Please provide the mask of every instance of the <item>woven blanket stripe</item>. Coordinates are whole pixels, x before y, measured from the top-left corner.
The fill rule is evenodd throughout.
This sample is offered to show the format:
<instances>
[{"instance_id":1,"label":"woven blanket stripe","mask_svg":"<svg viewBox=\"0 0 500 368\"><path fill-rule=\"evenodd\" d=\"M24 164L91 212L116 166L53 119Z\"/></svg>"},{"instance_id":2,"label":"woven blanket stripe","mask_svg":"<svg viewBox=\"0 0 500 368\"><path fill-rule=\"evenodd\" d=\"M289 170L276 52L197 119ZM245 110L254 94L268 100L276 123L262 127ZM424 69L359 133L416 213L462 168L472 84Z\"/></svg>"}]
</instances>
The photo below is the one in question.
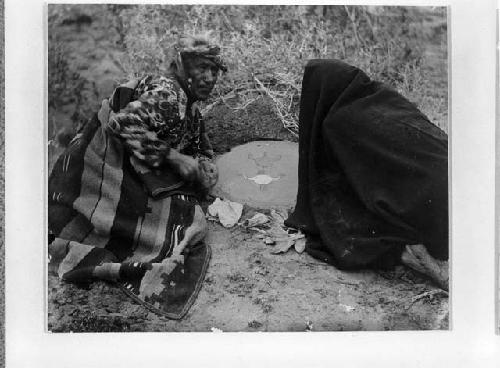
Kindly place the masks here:
<instances>
[{"instance_id":1,"label":"woven blanket stripe","mask_svg":"<svg viewBox=\"0 0 500 368\"><path fill-rule=\"evenodd\" d=\"M141 254L143 262L116 262L116 257L106 249L72 241L66 241L58 237L51 245L50 252L52 256L51 261L60 263L57 272L61 278L67 281L79 283L88 282L94 279L113 281L119 281L128 294L153 311L174 318L178 318L186 312L200 286L206 270L209 255L205 245L198 245L192 257L179 255L171 258L172 253L179 254L176 249L185 239L190 227L199 225L194 222L195 202L192 198L182 195L177 195L162 201L164 205L163 210L168 219L168 224L163 221L167 229L162 240L163 246L153 261L144 261L152 258L147 252ZM168 309L171 304L179 310L176 314ZM175 208L175 212L170 215L168 209Z\"/></svg>"},{"instance_id":2,"label":"woven blanket stripe","mask_svg":"<svg viewBox=\"0 0 500 368\"><path fill-rule=\"evenodd\" d=\"M123 154L119 148L108 136L101 128L95 135L84 155L85 167L82 176L80 194L73 204L73 208L86 217L93 224L93 229L88 236L83 242L97 246L104 247L109 239L110 230L113 224L114 218L120 195L120 190L122 179L122 167Z\"/></svg>"},{"instance_id":3,"label":"woven blanket stripe","mask_svg":"<svg viewBox=\"0 0 500 368\"><path fill-rule=\"evenodd\" d=\"M170 216L167 226L167 232L168 234L167 243L163 246L159 254L150 261L155 262L161 262L161 260L172 255L175 248L179 246L190 226L194 227L198 225L194 219L194 215L196 207L199 207L196 200L191 197L183 195L175 195L171 205L171 211L176 216Z\"/></svg>"},{"instance_id":4,"label":"woven blanket stripe","mask_svg":"<svg viewBox=\"0 0 500 368\"><path fill-rule=\"evenodd\" d=\"M150 212L145 214L136 224L133 239L134 240L133 247L134 251L124 260L130 262L146 262L150 261L158 255L169 239L167 235L167 226L170 214L171 198L167 198L161 201L157 201L150 198L148 204Z\"/></svg>"},{"instance_id":5,"label":"woven blanket stripe","mask_svg":"<svg viewBox=\"0 0 500 368\"><path fill-rule=\"evenodd\" d=\"M184 194L177 194L159 198L152 197L142 176L135 171L116 137L111 136L95 117L87 125L57 162L49 182L49 229L55 238L49 246L49 270L58 274L60 278L72 282L87 282L98 279L118 282L129 295L149 308L161 314L178 318L186 312L200 287L210 255L209 247L200 244L196 252L183 255L176 248L193 247L198 240L191 235L203 227L204 215L195 198Z\"/></svg>"},{"instance_id":6,"label":"woven blanket stripe","mask_svg":"<svg viewBox=\"0 0 500 368\"><path fill-rule=\"evenodd\" d=\"M78 215L78 212L72 208L72 204L80 194L80 188L81 178L84 168L84 153L90 143L99 127L99 124L93 119L86 124L82 132L77 134L70 144L66 151L61 155L55 164L52 172L49 178L49 196L48 200L49 206L48 216L51 229L55 234L59 234L62 230L74 217ZM67 159L68 155L72 158Z\"/></svg>"},{"instance_id":7,"label":"woven blanket stripe","mask_svg":"<svg viewBox=\"0 0 500 368\"><path fill-rule=\"evenodd\" d=\"M122 261L133 255L138 245L138 239L145 215L151 210L151 200L144 189L142 184L138 179L131 167L129 160L124 160L123 165L123 178L120 190L121 195L118 204L113 225L111 229L111 238L105 248L114 254L118 259Z\"/></svg>"}]
</instances>

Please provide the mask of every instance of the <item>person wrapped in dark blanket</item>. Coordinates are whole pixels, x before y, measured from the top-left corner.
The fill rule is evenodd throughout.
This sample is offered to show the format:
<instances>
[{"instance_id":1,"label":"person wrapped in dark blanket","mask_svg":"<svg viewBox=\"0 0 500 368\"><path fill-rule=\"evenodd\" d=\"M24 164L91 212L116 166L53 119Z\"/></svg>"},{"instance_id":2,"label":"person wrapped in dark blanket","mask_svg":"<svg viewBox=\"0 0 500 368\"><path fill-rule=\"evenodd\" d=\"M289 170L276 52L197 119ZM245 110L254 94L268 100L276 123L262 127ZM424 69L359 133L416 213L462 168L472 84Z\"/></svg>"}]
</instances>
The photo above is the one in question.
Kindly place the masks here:
<instances>
[{"instance_id":1,"label":"person wrapped in dark blanket","mask_svg":"<svg viewBox=\"0 0 500 368\"><path fill-rule=\"evenodd\" d=\"M448 288L448 147L446 133L436 126L412 103L388 86L370 79L362 70L337 60L312 60L307 64L303 78L299 122L299 183L296 207L284 224L304 231L307 236L306 251L311 255L346 270L387 267L402 263L428 276L444 289Z\"/></svg>"}]
</instances>

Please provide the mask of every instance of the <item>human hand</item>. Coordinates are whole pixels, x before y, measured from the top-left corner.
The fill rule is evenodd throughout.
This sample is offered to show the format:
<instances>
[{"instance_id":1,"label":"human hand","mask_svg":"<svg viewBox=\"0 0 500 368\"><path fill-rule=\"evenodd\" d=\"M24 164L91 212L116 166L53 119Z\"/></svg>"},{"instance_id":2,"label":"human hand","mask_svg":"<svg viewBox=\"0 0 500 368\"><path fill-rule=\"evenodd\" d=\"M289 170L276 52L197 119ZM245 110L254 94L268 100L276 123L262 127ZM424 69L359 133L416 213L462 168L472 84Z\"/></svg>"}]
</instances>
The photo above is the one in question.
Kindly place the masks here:
<instances>
[{"instance_id":1,"label":"human hand","mask_svg":"<svg viewBox=\"0 0 500 368\"><path fill-rule=\"evenodd\" d=\"M210 160L204 157L199 157L199 171L200 175L199 181L203 188L210 190L217 183L218 179L218 175L219 175L217 166Z\"/></svg>"},{"instance_id":2,"label":"human hand","mask_svg":"<svg viewBox=\"0 0 500 368\"><path fill-rule=\"evenodd\" d=\"M175 168L182 178L188 181L194 181L198 178L199 172L199 168L198 161L190 156L185 155L180 153L174 149L170 149L169 153L166 158L169 163Z\"/></svg>"},{"instance_id":3,"label":"human hand","mask_svg":"<svg viewBox=\"0 0 500 368\"><path fill-rule=\"evenodd\" d=\"M126 130L119 133L119 135L128 149L135 157L149 166L155 168L161 167L165 160L165 152L168 152L169 148L167 143L157 138L156 133L152 132L144 131L141 132L138 127L135 131L130 132Z\"/></svg>"}]
</instances>

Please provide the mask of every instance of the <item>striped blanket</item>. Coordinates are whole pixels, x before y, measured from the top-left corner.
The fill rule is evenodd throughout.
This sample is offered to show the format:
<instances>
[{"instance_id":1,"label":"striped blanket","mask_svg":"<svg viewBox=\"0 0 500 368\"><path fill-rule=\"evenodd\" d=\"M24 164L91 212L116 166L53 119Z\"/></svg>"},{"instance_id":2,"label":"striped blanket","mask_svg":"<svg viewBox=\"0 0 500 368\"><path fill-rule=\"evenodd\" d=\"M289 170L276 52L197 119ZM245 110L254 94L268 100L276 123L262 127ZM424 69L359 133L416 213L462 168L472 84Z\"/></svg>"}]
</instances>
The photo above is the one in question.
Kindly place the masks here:
<instances>
[{"instance_id":1,"label":"striped blanket","mask_svg":"<svg viewBox=\"0 0 500 368\"><path fill-rule=\"evenodd\" d=\"M183 318L197 295L204 277L210 257L210 248L201 241L205 235L206 225L204 214L191 190L170 170L152 171L134 161L124 150L120 141L106 130L96 115L86 125L56 162L49 179L49 272L57 273L61 279L71 282L84 283L94 280L106 280L115 282L129 295L156 313L175 319Z\"/></svg>"}]
</instances>

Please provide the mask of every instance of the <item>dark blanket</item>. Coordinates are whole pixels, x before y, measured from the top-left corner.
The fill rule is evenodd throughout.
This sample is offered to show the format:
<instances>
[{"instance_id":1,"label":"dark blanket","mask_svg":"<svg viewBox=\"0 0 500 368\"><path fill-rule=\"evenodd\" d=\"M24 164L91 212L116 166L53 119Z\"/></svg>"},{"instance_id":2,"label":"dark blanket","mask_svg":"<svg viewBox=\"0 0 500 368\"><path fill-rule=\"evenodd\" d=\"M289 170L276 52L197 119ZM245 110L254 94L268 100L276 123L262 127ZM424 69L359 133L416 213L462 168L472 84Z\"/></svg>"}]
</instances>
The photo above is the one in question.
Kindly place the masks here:
<instances>
[{"instance_id":1,"label":"dark blanket","mask_svg":"<svg viewBox=\"0 0 500 368\"><path fill-rule=\"evenodd\" d=\"M372 80L361 70L336 60L312 60L306 67L303 80L299 121L299 184L296 208L285 223L290 226L302 229L308 236L306 250L312 255L346 270L372 266L391 265L399 260L404 245L421 243L425 245L431 255L439 259L448 259L448 154L447 135L432 123L411 103L391 88Z\"/></svg>"}]
</instances>

